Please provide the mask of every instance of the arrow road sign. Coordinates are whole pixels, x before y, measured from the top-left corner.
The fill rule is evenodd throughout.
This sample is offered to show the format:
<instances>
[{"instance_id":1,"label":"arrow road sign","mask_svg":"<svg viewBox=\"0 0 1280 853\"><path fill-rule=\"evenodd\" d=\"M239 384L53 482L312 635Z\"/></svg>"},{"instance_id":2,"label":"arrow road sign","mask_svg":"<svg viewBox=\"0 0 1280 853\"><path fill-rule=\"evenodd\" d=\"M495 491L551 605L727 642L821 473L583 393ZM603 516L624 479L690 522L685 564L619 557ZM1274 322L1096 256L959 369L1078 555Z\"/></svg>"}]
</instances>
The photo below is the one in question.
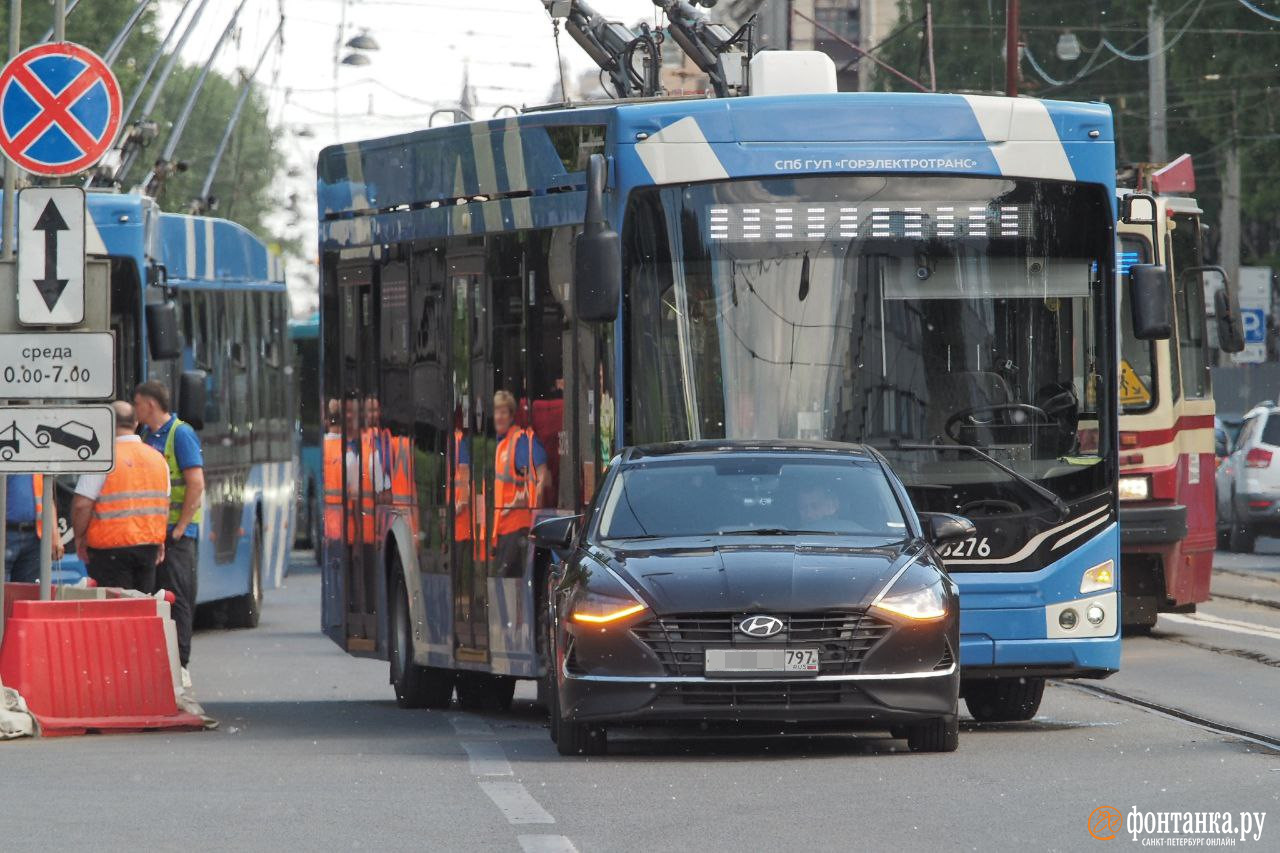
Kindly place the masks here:
<instances>
[{"instance_id":1,"label":"arrow road sign","mask_svg":"<svg viewBox=\"0 0 1280 853\"><path fill-rule=\"evenodd\" d=\"M113 408L108 404L59 407L18 407L0 408L0 473L92 473L110 471L114 463L115 424Z\"/></svg>"},{"instance_id":2,"label":"arrow road sign","mask_svg":"<svg viewBox=\"0 0 1280 853\"><path fill-rule=\"evenodd\" d=\"M54 177L73 175L96 164L112 145L120 127L122 100L119 85L109 67L96 54L75 43L64 42L34 46L18 54L0 70L0 150L20 167L35 174Z\"/></svg>"},{"instance_id":3,"label":"arrow road sign","mask_svg":"<svg viewBox=\"0 0 1280 853\"><path fill-rule=\"evenodd\" d=\"M114 333L108 332L52 332L0 334L0 399L75 399L79 400L110 399L114 388Z\"/></svg>"},{"instance_id":4,"label":"arrow road sign","mask_svg":"<svg viewBox=\"0 0 1280 853\"><path fill-rule=\"evenodd\" d=\"M84 316L85 233L85 193L80 187L34 187L21 190L18 195L18 292L19 322L24 325L65 325L82 323Z\"/></svg>"}]
</instances>

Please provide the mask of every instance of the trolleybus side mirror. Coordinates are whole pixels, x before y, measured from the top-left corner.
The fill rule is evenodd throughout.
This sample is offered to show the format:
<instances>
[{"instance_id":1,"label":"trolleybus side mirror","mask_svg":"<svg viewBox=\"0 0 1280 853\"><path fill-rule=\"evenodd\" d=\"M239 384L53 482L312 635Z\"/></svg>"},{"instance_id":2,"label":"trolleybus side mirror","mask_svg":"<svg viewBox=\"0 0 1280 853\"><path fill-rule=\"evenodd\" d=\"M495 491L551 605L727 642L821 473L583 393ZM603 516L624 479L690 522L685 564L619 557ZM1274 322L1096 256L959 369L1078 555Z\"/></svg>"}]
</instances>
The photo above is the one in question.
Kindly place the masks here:
<instances>
[{"instance_id":1,"label":"trolleybus side mirror","mask_svg":"<svg viewBox=\"0 0 1280 853\"><path fill-rule=\"evenodd\" d=\"M926 535L935 546L975 536L977 532L976 527L972 521L965 517L944 513L930 513L926 512L919 514L925 528Z\"/></svg>"},{"instance_id":2,"label":"trolleybus side mirror","mask_svg":"<svg viewBox=\"0 0 1280 853\"><path fill-rule=\"evenodd\" d=\"M1222 352L1237 353L1243 351L1246 341L1243 318L1234 290L1230 287L1225 271L1218 267L1192 268L1205 271L1205 289L1211 288L1214 279L1218 279L1220 283L1214 292L1214 310L1217 327L1218 347Z\"/></svg>"},{"instance_id":3,"label":"trolleybus side mirror","mask_svg":"<svg viewBox=\"0 0 1280 853\"><path fill-rule=\"evenodd\" d=\"M1166 340L1172 336L1172 304L1167 274L1164 266L1151 264L1134 264L1129 270L1130 301L1134 338L1141 340Z\"/></svg>"},{"instance_id":4,"label":"trolleybus side mirror","mask_svg":"<svg viewBox=\"0 0 1280 853\"><path fill-rule=\"evenodd\" d=\"M604 216L604 194L608 164L603 155L594 154L589 159L587 173L587 201L583 232L576 238L574 270L574 308L577 319L584 322L610 322L616 319L621 290L622 270L620 236L609 225Z\"/></svg>"},{"instance_id":5,"label":"trolleybus side mirror","mask_svg":"<svg viewBox=\"0 0 1280 853\"><path fill-rule=\"evenodd\" d=\"M190 424L194 429L199 430L203 429L206 406L206 373L200 370L185 371L180 375L178 393L178 407L177 414L180 419Z\"/></svg>"},{"instance_id":6,"label":"trolleybus side mirror","mask_svg":"<svg viewBox=\"0 0 1280 853\"><path fill-rule=\"evenodd\" d=\"M176 358L182 354L177 307L173 301L165 301L146 305L145 312L149 353L153 360L164 360Z\"/></svg>"},{"instance_id":7,"label":"trolleybus side mirror","mask_svg":"<svg viewBox=\"0 0 1280 853\"><path fill-rule=\"evenodd\" d=\"M530 536L536 547L545 548L562 555L571 547L581 515L559 516L545 519L534 525L530 532Z\"/></svg>"}]
</instances>

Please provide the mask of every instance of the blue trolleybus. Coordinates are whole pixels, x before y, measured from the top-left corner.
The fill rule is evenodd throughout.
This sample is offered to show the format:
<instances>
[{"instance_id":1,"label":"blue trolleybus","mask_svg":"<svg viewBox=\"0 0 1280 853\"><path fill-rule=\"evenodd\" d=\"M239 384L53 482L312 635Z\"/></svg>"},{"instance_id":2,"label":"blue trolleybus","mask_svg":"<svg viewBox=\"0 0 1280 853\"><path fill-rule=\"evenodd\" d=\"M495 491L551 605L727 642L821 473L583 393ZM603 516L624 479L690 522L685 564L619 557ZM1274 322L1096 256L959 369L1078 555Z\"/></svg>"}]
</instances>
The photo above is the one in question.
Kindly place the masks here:
<instances>
[{"instance_id":1,"label":"blue trolleybus","mask_svg":"<svg viewBox=\"0 0 1280 853\"><path fill-rule=\"evenodd\" d=\"M297 457L299 464L297 480L297 507L295 515L295 543L314 549L318 560L321 544L322 493L323 483L321 440L324 431L319 387L319 315L313 315L305 319L290 321L289 336L292 346L294 387L297 398Z\"/></svg>"},{"instance_id":2,"label":"blue trolleybus","mask_svg":"<svg viewBox=\"0 0 1280 853\"><path fill-rule=\"evenodd\" d=\"M325 461L324 629L349 652L386 658L402 704L439 704L454 683L462 705L509 701L512 681L543 676L548 556L534 550L517 567L496 543L494 394L507 391L545 454L548 472L534 514L583 512L608 461L622 446L681 439L777 437L865 442L881 450L907 483L918 510L960 513L975 521L977 535L943 554L961 590L963 696L979 720L1026 719L1035 714L1047 677L1102 678L1120 667L1116 519L1118 282L1115 275L1116 205L1112 116L1105 105L943 94L822 93L593 104L457 125L327 148L319 158L322 384L329 420ZM1148 337L1162 335L1159 298L1148 288L1128 318ZM1155 218L1137 202L1119 214L1137 221Z\"/></svg>"},{"instance_id":3,"label":"blue trolleybus","mask_svg":"<svg viewBox=\"0 0 1280 853\"><path fill-rule=\"evenodd\" d=\"M141 195L90 192L88 196L87 250L91 258L110 262L110 321L116 338L115 393L127 398L143 379L160 379L170 387L178 415L199 429L205 460L206 488L200 538L198 602L221 610L227 624L251 627L258 622L264 586L277 586L283 577L292 540L290 525L294 495L293 398L287 329L288 299L279 262L262 242L238 224L218 219L161 212L152 199ZM58 577L66 583L83 576L67 522L74 477L59 480L59 515L67 550Z\"/></svg>"}]
</instances>

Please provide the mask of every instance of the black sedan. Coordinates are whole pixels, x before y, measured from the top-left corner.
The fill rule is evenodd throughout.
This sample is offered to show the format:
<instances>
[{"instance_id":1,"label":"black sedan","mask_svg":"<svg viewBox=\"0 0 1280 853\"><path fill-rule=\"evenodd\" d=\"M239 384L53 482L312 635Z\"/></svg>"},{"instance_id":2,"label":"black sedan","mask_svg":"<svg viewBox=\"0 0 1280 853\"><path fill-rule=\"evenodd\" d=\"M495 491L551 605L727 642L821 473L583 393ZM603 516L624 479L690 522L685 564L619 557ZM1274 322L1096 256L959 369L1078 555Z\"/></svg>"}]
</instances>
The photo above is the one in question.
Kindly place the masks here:
<instances>
[{"instance_id":1,"label":"black sedan","mask_svg":"<svg viewBox=\"0 0 1280 853\"><path fill-rule=\"evenodd\" d=\"M934 546L973 533L970 522L952 515L917 516L901 483L875 450L831 443L676 442L627 450L615 461L585 516L548 519L533 528L534 541L563 558L551 575L548 621L550 731L562 754L598 754L606 750L608 726L689 721L760 721L834 723L889 731L916 751L953 751L958 744L958 597Z\"/></svg>"}]
</instances>

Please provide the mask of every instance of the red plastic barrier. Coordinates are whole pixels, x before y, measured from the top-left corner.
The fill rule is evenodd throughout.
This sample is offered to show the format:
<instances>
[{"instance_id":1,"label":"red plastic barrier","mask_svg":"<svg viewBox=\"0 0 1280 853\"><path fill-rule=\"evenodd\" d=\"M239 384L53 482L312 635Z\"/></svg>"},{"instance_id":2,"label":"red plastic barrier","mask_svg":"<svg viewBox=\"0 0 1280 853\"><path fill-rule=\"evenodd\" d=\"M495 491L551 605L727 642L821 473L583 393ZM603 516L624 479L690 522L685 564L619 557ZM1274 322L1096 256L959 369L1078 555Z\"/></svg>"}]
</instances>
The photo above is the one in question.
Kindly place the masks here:
<instances>
[{"instance_id":1,"label":"red plastic barrier","mask_svg":"<svg viewBox=\"0 0 1280 853\"><path fill-rule=\"evenodd\" d=\"M88 731L133 731L157 728L203 728L202 718L178 711L173 688L173 678L165 634L165 620L159 616L155 599L125 599L78 601L15 601L0 651L0 680L22 694L45 736L82 734Z\"/></svg>"}]
</instances>

